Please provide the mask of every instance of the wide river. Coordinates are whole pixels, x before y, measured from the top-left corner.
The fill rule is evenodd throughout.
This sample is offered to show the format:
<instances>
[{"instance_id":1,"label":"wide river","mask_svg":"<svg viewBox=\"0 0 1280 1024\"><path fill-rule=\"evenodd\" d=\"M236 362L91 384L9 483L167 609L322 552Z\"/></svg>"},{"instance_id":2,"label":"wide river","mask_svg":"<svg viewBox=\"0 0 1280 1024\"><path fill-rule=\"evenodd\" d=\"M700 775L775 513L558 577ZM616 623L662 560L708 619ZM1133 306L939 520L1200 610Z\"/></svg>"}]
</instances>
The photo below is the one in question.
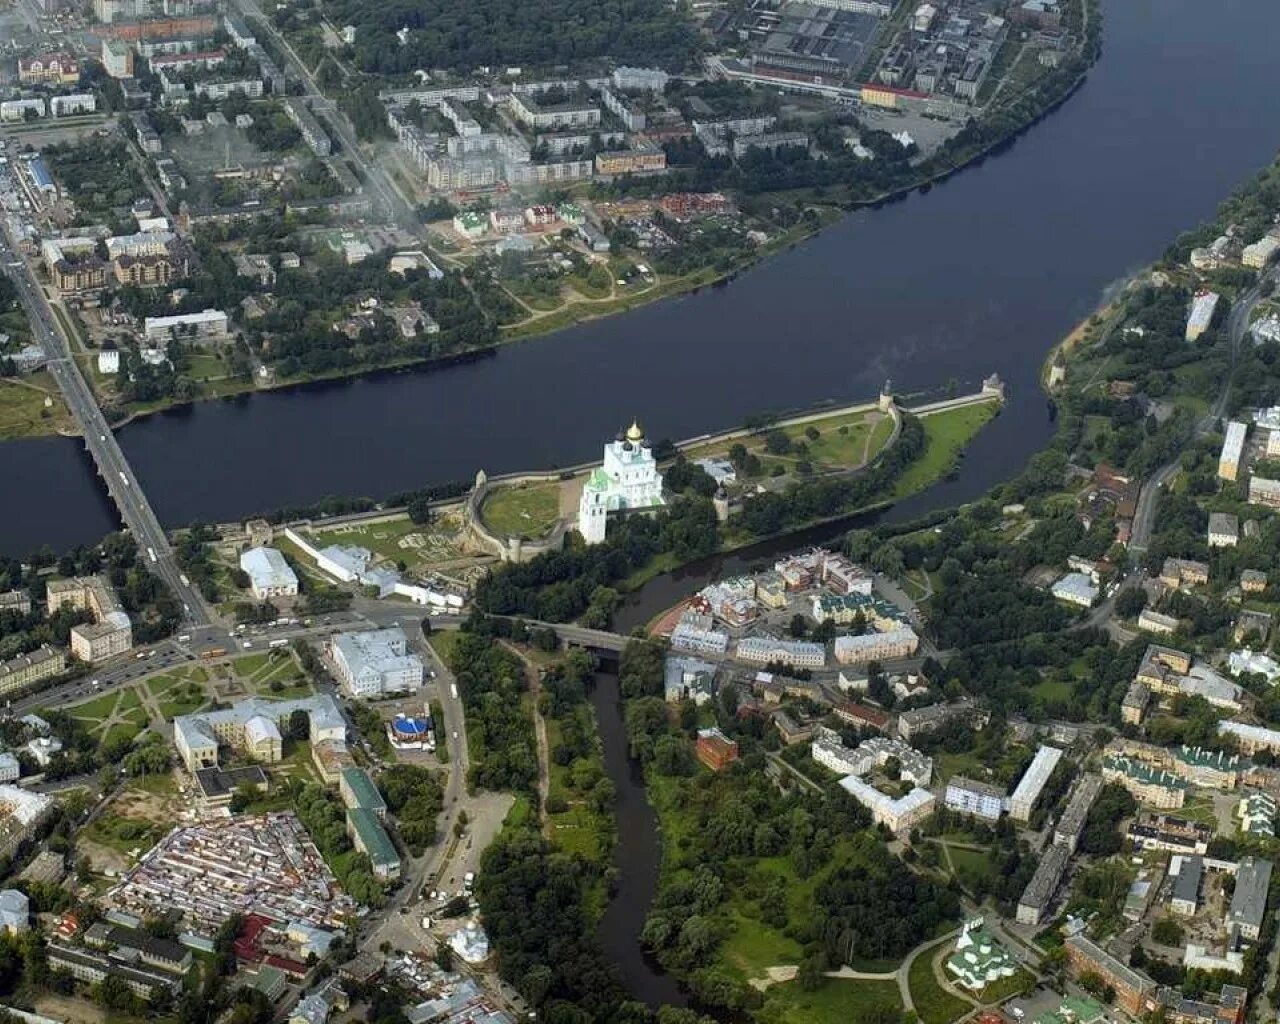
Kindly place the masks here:
<instances>
[{"instance_id":1,"label":"wide river","mask_svg":"<svg viewBox=\"0 0 1280 1024\"><path fill-rule=\"evenodd\" d=\"M122 445L164 524L177 527L195 520L231 520L329 494L387 495L397 490L494 472L570 464L597 456L604 439L638 415L654 437L681 437L738 424L751 413L805 406L821 400L869 399L887 377L901 394L938 388L953 379L968 389L994 370L1009 383L1009 406L972 448L959 483L940 490L938 501L972 496L1017 470L1047 437L1051 426L1036 375L1048 348L1096 304L1106 288L1158 254L1179 231L1205 218L1233 187L1269 160L1280 144L1274 97L1280 94L1280 3L1264 0L1106 0L1103 58L1078 94L1009 149L924 194L850 216L816 238L742 275L730 284L509 348L475 364L207 404L137 422L120 430ZM10 482L0 514L0 551L19 555L45 542L57 548L94 539L114 526L114 517L76 440L55 438L0 444L0 478Z\"/></svg>"}]
</instances>

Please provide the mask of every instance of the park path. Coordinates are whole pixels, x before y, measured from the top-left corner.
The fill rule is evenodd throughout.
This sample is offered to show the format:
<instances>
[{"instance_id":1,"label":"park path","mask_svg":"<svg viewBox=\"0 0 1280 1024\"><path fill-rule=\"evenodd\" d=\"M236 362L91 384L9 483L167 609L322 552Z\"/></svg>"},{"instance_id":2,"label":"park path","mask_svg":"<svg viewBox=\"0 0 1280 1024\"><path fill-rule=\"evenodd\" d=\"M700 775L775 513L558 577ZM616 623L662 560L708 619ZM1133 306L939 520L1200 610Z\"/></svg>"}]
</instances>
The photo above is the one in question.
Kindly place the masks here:
<instances>
[{"instance_id":1,"label":"park path","mask_svg":"<svg viewBox=\"0 0 1280 1024\"><path fill-rule=\"evenodd\" d=\"M548 833L550 826L547 811L550 783L550 764L549 745L545 719L539 708L539 701L541 694L541 673L537 665L522 651L504 640L503 645L519 657L524 665L532 700L538 770L538 779L539 813L544 833Z\"/></svg>"}]
</instances>

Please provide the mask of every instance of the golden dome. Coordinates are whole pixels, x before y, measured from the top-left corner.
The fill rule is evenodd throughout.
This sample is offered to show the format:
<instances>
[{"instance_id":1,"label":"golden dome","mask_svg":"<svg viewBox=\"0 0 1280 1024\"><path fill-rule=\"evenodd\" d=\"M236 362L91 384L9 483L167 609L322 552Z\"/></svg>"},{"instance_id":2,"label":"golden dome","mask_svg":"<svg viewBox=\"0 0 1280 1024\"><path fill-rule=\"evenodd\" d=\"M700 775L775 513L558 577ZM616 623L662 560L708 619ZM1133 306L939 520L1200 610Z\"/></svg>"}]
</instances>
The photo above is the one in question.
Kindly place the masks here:
<instances>
[{"instance_id":1,"label":"golden dome","mask_svg":"<svg viewBox=\"0 0 1280 1024\"><path fill-rule=\"evenodd\" d=\"M638 422L633 420L632 424L626 432L626 439L633 442L637 442L642 441L644 437L644 433Z\"/></svg>"}]
</instances>

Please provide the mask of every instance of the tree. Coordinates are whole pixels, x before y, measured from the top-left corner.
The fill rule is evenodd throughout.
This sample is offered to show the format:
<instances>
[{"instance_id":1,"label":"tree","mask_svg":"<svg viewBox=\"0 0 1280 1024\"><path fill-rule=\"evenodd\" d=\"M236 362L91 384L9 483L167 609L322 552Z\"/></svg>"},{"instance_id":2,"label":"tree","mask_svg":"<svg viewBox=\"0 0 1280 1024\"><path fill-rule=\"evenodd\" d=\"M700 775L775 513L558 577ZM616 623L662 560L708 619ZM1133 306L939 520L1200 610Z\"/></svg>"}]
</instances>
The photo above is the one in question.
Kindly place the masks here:
<instances>
[{"instance_id":1,"label":"tree","mask_svg":"<svg viewBox=\"0 0 1280 1024\"><path fill-rule=\"evenodd\" d=\"M1123 618L1135 618L1140 614L1147 604L1147 595L1143 587L1132 587L1124 590L1116 597L1115 606L1116 613Z\"/></svg>"}]
</instances>

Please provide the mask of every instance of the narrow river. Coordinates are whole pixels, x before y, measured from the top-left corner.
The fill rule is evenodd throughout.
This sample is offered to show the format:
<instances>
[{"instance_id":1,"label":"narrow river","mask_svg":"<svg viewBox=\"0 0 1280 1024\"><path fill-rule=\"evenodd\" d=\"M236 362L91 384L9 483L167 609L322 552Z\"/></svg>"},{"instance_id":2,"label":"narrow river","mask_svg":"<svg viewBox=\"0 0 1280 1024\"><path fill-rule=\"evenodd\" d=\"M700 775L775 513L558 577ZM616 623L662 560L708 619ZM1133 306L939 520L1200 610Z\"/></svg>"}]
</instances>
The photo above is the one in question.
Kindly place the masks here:
<instances>
[{"instance_id":1,"label":"narrow river","mask_svg":"<svg viewBox=\"0 0 1280 1024\"><path fill-rule=\"evenodd\" d=\"M638 415L655 438L688 436L736 424L754 413L871 396L888 376L901 394L941 388L952 379L967 388L995 370L1011 385L1009 406L972 448L960 481L936 499L975 494L1015 472L1045 440L1051 427L1036 378L1046 350L1097 303L1107 287L1155 256L1179 231L1206 217L1231 188L1274 156L1280 139L1273 108L1280 80L1273 42L1280 37L1280 3L1254 0L1104 0L1104 56L1085 85L1067 104L1007 150L924 194L849 216L820 236L719 287L516 346L472 365L206 404L122 428L120 441L163 522L173 527L195 520L235 519L329 494L385 495L409 487L515 469L564 465L598 456L603 439ZM13 553L95 539L111 525L74 440L54 439L0 444L0 478L15 484L0 516L0 550Z\"/></svg>"}]
</instances>

